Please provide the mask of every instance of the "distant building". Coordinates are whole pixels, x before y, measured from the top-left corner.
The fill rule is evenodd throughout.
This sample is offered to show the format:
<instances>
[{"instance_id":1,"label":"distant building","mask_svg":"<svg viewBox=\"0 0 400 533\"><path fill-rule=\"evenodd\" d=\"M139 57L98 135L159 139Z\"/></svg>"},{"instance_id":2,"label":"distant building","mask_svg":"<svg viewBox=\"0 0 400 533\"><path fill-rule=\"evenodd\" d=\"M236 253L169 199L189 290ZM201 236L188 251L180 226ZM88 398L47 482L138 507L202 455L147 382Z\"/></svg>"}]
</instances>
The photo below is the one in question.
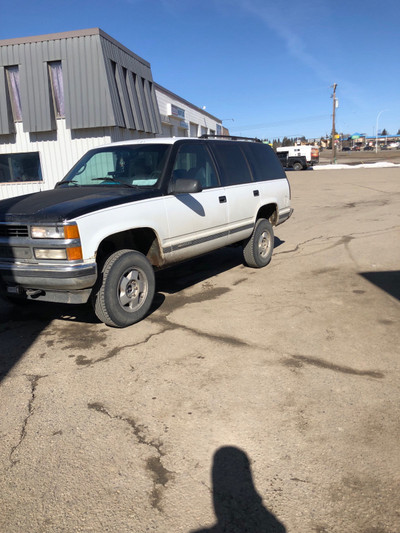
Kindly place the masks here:
<instances>
[{"instance_id":1,"label":"distant building","mask_svg":"<svg viewBox=\"0 0 400 533\"><path fill-rule=\"evenodd\" d=\"M123 140L170 135L185 136L219 132L222 126L221 121L171 92L154 83L149 63L98 28L0 41L0 199L51 188L87 150L106 143Z\"/></svg>"},{"instance_id":2,"label":"distant building","mask_svg":"<svg viewBox=\"0 0 400 533\"><path fill-rule=\"evenodd\" d=\"M180 97L168 90L155 83L154 85L156 93L161 120L162 136L184 136L197 137L206 134L215 134L220 135L223 131L221 121L217 118Z\"/></svg>"}]
</instances>

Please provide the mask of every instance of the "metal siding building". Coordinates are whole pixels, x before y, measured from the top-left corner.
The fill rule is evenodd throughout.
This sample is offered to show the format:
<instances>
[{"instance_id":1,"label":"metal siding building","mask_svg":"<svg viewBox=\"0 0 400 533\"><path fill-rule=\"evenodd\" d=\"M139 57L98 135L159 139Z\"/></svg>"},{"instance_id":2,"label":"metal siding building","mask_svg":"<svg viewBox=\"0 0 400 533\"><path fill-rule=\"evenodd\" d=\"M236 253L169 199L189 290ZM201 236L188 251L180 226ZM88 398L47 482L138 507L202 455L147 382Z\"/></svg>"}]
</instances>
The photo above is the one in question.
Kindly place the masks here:
<instances>
[{"instance_id":1,"label":"metal siding building","mask_svg":"<svg viewBox=\"0 0 400 533\"><path fill-rule=\"evenodd\" d=\"M202 133L214 133L220 126L219 120L153 82L150 64L98 28L0 41L0 199L52 188L87 150L114 141L169 135L196 136ZM57 74L61 81L57 82Z\"/></svg>"}]
</instances>

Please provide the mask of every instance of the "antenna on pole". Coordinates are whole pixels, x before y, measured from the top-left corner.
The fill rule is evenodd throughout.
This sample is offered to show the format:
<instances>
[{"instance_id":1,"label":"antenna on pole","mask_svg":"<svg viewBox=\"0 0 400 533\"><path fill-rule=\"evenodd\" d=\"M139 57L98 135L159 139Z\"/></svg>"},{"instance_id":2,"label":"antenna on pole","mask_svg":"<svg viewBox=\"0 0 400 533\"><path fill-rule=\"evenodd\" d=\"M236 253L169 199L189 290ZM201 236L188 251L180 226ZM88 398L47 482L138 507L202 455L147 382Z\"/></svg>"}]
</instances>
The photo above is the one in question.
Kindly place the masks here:
<instances>
[{"instance_id":1,"label":"antenna on pole","mask_svg":"<svg viewBox=\"0 0 400 533\"><path fill-rule=\"evenodd\" d=\"M336 102L337 102L336 97L336 89L337 85L335 82L333 85L333 95L332 93L333 104L332 125L332 163L336 165L336 148L335 139L336 131L335 122Z\"/></svg>"}]
</instances>

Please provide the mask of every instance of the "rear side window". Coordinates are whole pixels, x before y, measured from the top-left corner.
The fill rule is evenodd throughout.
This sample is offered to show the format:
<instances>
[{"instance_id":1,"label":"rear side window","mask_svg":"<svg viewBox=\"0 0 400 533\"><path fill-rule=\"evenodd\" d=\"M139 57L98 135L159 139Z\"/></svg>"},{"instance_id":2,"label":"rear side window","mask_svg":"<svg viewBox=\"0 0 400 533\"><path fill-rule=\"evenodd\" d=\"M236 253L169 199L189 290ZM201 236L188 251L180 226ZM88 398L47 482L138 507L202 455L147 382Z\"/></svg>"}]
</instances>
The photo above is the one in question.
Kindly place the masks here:
<instances>
[{"instance_id":1,"label":"rear side window","mask_svg":"<svg viewBox=\"0 0 400 533\"><path fill-rule=\"evenodd\" d=\"M227 141L221 141L212 145L221 173L222 182L224 186L247 183L251 182L252 180L248 164L241 150L241 145L238 143L231 143Z\"/></svg>"},{"instance_id":2,"label":"rear side window","mask_svg":"<svg viewBox=\"0 0 400 533\"><path fill-rule=\"evenodd\" d=\"M243 149L248 161L255 181L262 181L278 179L285 179L286 176L282 166L278 158L270 146L259 143L244 143Z\"/></svg>"}]
</instances>

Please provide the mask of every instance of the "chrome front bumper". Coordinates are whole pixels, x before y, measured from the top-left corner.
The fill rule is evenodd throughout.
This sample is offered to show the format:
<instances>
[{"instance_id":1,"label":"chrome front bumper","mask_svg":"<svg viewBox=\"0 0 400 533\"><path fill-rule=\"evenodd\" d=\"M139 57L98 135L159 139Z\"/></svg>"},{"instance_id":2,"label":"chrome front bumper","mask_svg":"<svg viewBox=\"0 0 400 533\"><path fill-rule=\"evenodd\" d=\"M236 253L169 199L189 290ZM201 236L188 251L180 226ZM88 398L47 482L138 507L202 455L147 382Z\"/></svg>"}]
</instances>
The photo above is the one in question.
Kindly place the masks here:
<instances>
[{"instance_id":1,"label":"chrome front bumper","mask_svg":"<svg viewBox=\"0 0 400 533\"><path fill-rule=\"evenodd\" d=\"M20 263L0 262L0 277L4 285L9 286L18 286L27 289L37 289L63 291L72 291L91 288L95 284L97 277L97 267L96 263L90 264L53 264L49 265L39 264Z\"/></svg>"}]
</instances>

